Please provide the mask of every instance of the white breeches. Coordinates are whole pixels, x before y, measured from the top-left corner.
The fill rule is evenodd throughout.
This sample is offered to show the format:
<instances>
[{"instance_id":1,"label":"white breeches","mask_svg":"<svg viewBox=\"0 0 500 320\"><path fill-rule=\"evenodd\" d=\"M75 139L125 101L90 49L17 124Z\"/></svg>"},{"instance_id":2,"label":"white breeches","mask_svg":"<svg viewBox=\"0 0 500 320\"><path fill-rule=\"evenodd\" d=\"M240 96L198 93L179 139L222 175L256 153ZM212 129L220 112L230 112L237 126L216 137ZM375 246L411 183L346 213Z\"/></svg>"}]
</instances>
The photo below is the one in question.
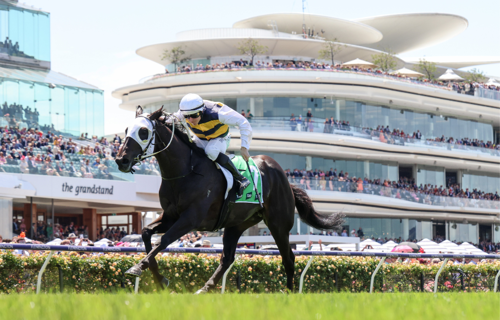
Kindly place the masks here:
<instances>
[{"instance_id":1,"label":"white breeches","mask_svg":"<svg viewBox=\"0 0 500 320\"><path fill-rule=\"evenodd\" d=\"M225 153L229 145L230 139L230 133L225 137L212 139L208 141L199 139L197 136L194 136L194 141L198 147L203 148L209 159L215 161L220 153Z\"/></svg>"}]
</instances>

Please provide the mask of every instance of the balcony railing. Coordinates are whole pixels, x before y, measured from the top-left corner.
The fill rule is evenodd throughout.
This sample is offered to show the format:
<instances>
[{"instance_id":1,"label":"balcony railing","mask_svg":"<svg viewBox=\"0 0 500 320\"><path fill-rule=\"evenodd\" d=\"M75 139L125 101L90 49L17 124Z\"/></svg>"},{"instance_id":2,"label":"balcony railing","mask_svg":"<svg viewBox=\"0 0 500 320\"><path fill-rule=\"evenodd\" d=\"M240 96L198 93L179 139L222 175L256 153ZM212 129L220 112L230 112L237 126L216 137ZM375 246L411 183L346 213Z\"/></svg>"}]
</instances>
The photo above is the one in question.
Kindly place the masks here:
<instances>
[{"instance_id":1,"label":"balcony railing","mask_svg":"<svg viewBox=\"0 0 500 320\"><path fill-rule=\"evenodd\" d=\"M315 118L311 118L312 122L306 122L307 118L305 118L300 122L298 121L292 122L288 119L282 118L276 118L272 119L266 118L254 118L250 120L253 130L263 130L268 131L272 130L279 131L291 131L300 132L306 134L310 132L351 136L353 137L382 142L393 145L422 148L439 150L470 154L473 153L500 157L500 147L498 146L494 149L454 143L439 142L427 140L424 135L419 139L395 136L368 128L358 127L343 124L325 125L323 119Z\"/></svg>"},{"instance_id":2,"label":"balcony railing","mask_svg":"<svg viewBox=\"0 0 500 320\"><path fill-rule=\"evenodd\" d=\"M160 79L179 75L192 74L223 72L259 71L293 71L314 72L337 73L357 75L363 75L388 80L393 80L401 82L440 89L448 91L455 91L451 86L442 82L430 81L426 79L422 80L415 78L409 78L401 76L393 75L376 70L372 71L351 69L336 68L326 69L298 68L287 68L247 67L235 67L237 68L217 69L207 69L178 72L157 74L145 77L139 80L139 83L144 83ZM491 99L500 100L500 91L493 90L482 88L476 88L474 96Z\"/></svg>"},{"instance_id":3,"label":"balcony railing","mask_svg":"<svg viewBox=\"0 0 500 320\"><path fill-rule=\"evenodd\" d=\"M361 188L357 182L344 181L340 181L336 178L329 180L322 180L313 178L303 177L298 178L290 177L289 182L306 190L313 190L351 193L366 194L397 199L428 205L446 207L462 207L500 210L500 201L483 200L467 198L444 196L439 196L411 190L388 187L372 184L367 184L363 183Z\"/></svg>"}]
</instances>

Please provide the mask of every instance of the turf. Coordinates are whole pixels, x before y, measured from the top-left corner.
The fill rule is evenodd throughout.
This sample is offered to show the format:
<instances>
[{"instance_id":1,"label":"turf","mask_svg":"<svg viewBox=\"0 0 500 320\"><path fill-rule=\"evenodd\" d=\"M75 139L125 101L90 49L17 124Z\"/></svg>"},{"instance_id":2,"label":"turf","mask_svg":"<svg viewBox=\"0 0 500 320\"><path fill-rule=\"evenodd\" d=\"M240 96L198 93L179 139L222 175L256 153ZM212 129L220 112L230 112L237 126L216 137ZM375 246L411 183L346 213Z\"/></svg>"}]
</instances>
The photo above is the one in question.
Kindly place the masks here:
<instances>
[{"instance_id":1,"label":"turf","mask_svg":"<svg viewBox=\"0 0 500 320\"><path fill-rule=\"evenodd\" d=\"M212 294L201 296L173 294L163 294L136 295L126 294L53 294L31 295L0 295L0 319L26 319L33 320L42 319L59 320L112 319L121 320L142 319L146 320L155 319L195 319L199 320L224 319L302 319L381 319L385 320L398 319L444 319L500 319L500 295L491 293L442 293L435 295L431 293L419 293L351 294L347 293L333 294L293 294L289 295L279 294Z\"/></svg>"}]
</instances>

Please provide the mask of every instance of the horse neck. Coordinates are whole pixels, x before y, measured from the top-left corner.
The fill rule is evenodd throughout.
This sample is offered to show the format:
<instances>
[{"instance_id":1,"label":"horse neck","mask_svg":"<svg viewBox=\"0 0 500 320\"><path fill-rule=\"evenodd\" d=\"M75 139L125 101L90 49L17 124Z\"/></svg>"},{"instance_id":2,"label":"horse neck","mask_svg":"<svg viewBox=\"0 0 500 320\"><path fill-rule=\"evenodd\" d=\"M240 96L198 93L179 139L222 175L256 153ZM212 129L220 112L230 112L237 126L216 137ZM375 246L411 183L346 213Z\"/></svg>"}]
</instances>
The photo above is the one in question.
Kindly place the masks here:
<instances>
[{"instance_id":1,"label":"horse neck","mask_svg":"<svg viewBox=\"0 0 500 320\"><path fill-rule=\"evenodd\" d=\"M174 136L170 145L165 151L159 153L155 156L159 165L162 177L167 179L170 178L185 174L191 170L191 165L190 161L191 155L191 149L175 135ZM155 144L155 152L162 150L170 142L172 131L166 127L163 127L163 130L157 130L161 138L161 142L156 136L157 141Z\"/></svg>"}]
</instances>

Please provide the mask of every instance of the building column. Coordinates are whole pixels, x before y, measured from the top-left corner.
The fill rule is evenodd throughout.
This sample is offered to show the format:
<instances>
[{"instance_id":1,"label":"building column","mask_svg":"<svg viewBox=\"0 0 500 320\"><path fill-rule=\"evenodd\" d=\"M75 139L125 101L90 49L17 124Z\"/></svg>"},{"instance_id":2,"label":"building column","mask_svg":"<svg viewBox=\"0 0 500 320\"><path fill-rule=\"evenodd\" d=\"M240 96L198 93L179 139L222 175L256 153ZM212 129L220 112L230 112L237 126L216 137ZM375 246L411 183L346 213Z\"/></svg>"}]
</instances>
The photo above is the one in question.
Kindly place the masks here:
<instances>
[{"instance_id":1,"label":"building column","mask_svg":"<svg viewBox=\"0 0 500 320\"><path fill-rule=\"evenodd\" d=\"M97 214L96 209L91 208L89 209L83 209L83 225L86 225L88 228L88 236L89 240L94 241L96 240L97 236L97 231L96 233L97 225Z\"/></svg>"},{"instance_id":2,"label":"building column","mask_svg":"<svg viewBox=\"0 0 500 320\"><path fill-rule=\"evenodd\" d=\"M0 198L0 235L5 239L11 239L13 235L13 200L10 198Z\"/></svg>"},{"instance_id":3,"label":"building column","mask_svg":"<svg viewBox=\"0 0 500 320\"><path fill-rule=\"evenodd\" d=\"M26 203L28 204L24 204L24 215L23 213L24 222L26 226L26 236L31 239L35 235L31 235L31 233L32 223L36 223L37 219L37 205L34 203Z\"/></svg>"},{"instance_id":4,"label":"building column","mask_svg":"<svg viewBox=\"0 0 500 320\"><path fill-rule=\"evenodd\" d=\"M142 230L142 217L141 212L133 212L132 215L133 219L132 220L132 227L135 231L137 234L141 234ZM132 232L132 230L129 231Z\"/></svg>"}]
</instances>

